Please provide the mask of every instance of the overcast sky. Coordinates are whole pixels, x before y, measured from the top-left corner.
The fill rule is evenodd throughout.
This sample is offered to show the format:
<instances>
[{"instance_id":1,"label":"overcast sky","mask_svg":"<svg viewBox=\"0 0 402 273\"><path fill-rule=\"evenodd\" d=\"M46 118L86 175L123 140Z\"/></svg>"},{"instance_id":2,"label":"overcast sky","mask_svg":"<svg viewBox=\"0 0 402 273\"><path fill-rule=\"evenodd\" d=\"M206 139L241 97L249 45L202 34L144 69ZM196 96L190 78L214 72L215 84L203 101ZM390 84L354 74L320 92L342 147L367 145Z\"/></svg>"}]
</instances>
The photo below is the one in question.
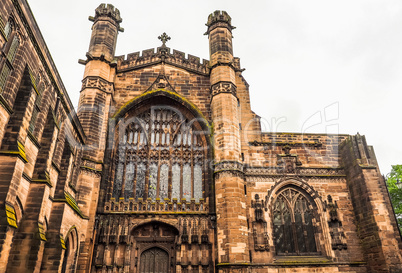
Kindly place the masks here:
<instances>
[{"instance_id":1,"label":"overcast sky","mask_svg":"<svg viewBox=\"0 0 402 273\"><path fill-rule=\"evenodd\" d=\"M208 38L204 34L208 15L215 10L226 10L232 18L232 24L237 27L233 32L234 56L240 57L242 67L246 69L243 74L250 86L251 105L254 112L263 118L266 130L283 132L332 133L361 134L366 136L369 145L373 145L383 174L387 174L393 165L402 163L402 139L401 104L402 94L402 1L372 1L366 0L356 1L308 1L267 0L261 1L175 1L157 0L137 1L116 0L108 2L119 8L123 21L121 25L126 30L119 34L116 55L122 55L160 46L161 42L156 38L165 31L171 38L168 47L209 60ZM92 23L88 21L88 16L94 16L94 9L102 2L89 0L63 2L51 0L29 0L31 7L72 101L77 106L84 68L76 60L85 58L89 43Z\"/></svg>"}]
</instances>

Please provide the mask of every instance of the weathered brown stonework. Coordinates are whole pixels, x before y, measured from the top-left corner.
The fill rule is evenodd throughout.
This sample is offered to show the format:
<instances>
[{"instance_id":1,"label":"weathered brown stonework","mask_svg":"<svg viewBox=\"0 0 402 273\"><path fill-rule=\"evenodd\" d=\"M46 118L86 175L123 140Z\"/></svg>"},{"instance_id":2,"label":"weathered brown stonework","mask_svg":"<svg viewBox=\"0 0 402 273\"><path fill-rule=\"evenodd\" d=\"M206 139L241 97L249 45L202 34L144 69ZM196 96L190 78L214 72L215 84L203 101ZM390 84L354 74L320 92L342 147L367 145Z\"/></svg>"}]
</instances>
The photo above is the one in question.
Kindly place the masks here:
<instances>
[{"instance_id":1,"label":"weathered brown stonework","mask_svg":"<svg viewBox=\"0 0 402 273\"><path fill-rule=\"evenodd\" d=\"M0 3L0 73L6 81L0 83L0 272L259 272L385 272L402 272L402 243L383 177L380 173L372 147L367 145L364 136L261 132L260 118L251 110L248 84L243 76L239 58L233 56L232 19L225 11L216 11L208 16L207 31L210 49L210 61L166 47L169 38L165 33L160 36L162 46L122 56L115 56L115 48L122 21L119 10L111 5L101 4L89 19L93 24L87 59L78 61L85 66L77 114L74 109L26 1L7 0ZM19 39L18 47L11 50L14 37ZM13 26L8 34L4 31L7 23ZM9 52L15 50L15 54L12 59Z\"/></svg>"}]
</instances>

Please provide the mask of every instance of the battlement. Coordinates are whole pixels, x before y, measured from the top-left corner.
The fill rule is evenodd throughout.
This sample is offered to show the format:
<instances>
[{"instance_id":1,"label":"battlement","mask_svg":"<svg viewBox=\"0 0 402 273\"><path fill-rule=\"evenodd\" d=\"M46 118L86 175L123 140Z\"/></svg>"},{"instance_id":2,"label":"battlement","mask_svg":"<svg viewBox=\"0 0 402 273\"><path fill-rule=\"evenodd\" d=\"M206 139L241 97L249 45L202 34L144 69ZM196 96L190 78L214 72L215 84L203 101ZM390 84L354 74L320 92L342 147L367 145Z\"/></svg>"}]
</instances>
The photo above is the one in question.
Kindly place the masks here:
<instances>
[{"instance_id":1,"label":"battlement","mask_svg":"<svg viewBox=\"0 0 402 273\"><path fill-rule=\"evenodd\" d=\"M103 3L98 6L95 11L95 17L90 16L89 19L90 21L94 21L100 17L105 16L109 17L116 21L117 23L121 23L122 22L122 18L120 17L120 13L118 9L116 8L111 4L107 4L107 5Z\"/></svg>"},{"instance_id":2,"label":"battlement","mask_svg":"<svg viewBox=\"0 0 402 273\"><path fill-rule=\"evenodd\" d=\"M172 53L170 52L170 48L166 47L158 47L145 50L141 52L136 52L128 54L126 59L124 55L116 57L119 71L123 71L135 69L154 64L161 62L163 57L164 62L171 65L195 72L203 74L208 74L209 70L208 65L210 61L203 59L201 64L200 58L189 54L187 54L187 58L185 53L174 49Z\"/></svg>"},{"instance_id":3,"label":"battlement","mask_svg":"<svg viewBox=\"0 0 402 273\"><path fill-rule=\"evenodd\" d=\"M231 29L232 29L236 28L232 26L231 23L231 18L226 11L224 11L216 10L208 16L208 20L206 24L209 27L216 23L221 22L225 23L229 25Z\"/></svg>"}]
</instances>

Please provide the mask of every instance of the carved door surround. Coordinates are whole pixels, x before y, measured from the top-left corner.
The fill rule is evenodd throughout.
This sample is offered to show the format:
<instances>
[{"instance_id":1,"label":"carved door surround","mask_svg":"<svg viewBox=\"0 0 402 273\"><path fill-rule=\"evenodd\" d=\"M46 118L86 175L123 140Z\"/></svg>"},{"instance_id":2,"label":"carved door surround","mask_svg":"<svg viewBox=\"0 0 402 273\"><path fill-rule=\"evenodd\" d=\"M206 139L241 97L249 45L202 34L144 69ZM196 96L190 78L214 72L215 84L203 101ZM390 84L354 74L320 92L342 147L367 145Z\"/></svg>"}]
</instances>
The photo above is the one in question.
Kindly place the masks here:
<instances>
[{"instance_id":1,"label":"carved door surround","mask_svg":"<svg viewBox=\"0 0 402 273\"><path fill-rule=\"evenodd\" d=\"M179 234L178 230L174 227L164 223L155 221L140 226L134 229L132 233L132 239L134 250L132 253L132 257L134 272L139 273L175 273L175 245ZM150 263L158 263L154 266L150 265Z\"/></svg>"}]
</instances>

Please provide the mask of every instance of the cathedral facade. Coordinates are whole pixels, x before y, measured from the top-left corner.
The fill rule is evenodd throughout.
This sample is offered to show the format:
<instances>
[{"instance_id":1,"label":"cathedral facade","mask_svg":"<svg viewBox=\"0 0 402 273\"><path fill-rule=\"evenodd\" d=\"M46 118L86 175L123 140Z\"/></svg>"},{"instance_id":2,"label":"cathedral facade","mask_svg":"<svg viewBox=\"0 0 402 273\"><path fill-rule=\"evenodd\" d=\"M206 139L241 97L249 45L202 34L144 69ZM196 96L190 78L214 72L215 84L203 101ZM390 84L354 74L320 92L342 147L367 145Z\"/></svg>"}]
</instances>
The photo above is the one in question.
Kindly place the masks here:
<instances>
[{"instance_id":1,"label":"cathedral facade","mask_svg":"<svg viewBox=\"0 0 402 273\"><path fill-rule=\"evenodd\" d=\"M99 273L248 272L345 272L368 273L402 272L402 241L383 177L380 172L373 149L361 135L283 133L261 131L260 117L251 110L248 84L243 76L239 58L233 56L231 17L225 11L215 11L207 17L206 32L209 40L210 60L204 60L167 47L168 35L162 33L160 47L115 57L115 49L122 22L119 10L111 5L101 4L89 18L93 23L89 49L84 60L79 61L85 68L77 113L74 109L26 0L4 0L0 8L0 272L95 272Z\"/></svg>"}]
</instances>

